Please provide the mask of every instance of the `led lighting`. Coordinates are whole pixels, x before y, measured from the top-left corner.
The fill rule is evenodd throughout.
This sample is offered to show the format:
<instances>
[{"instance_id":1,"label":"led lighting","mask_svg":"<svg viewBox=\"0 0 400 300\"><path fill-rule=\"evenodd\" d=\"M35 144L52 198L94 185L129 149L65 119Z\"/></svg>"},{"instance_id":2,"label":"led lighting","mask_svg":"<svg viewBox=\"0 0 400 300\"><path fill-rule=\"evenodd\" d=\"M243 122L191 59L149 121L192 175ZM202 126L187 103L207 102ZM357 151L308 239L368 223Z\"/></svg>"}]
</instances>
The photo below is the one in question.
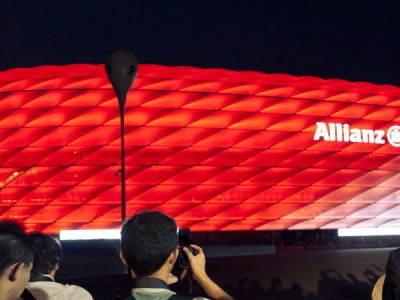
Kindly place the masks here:
<instances>
[{"instance_id":1,"label":"led lighting","mask_svg":"<svg viewBox=\"0 0 400 300\"><path fill-rule=\"evenodd\" d=\"M383 236L396 235L400 235L400 228L344 228L342 229L338 229L338 236L342 237L349 236Z\"/></svg>"},{"instance_id":2,"label":"led lighting","mask_svg":"<svg viewBox=\"0 0 400 300\"><path fill-rule=\"evenodd\" d=\"M188 228L193 232L331 229L365 227L400 227L397 219L400 209L393 201L400 192L398 165L400 150L400 108L399 103L400 87L334 79L218 69L203 69L186 66L171 67L143 64L126 103L126 176L127 216L146 210L159 210L175 216L181 228ZM114 229L121 221L121 179L118 175L121 168L119 114L115 94L102 65L75 64L63 66L39 66L31 68L0 71L0 218L21 220L29 231L38 230L47 234L58 234L65 229ZM71 239L83 238L80 232L73 232ZM103 231L99 236L87 238L107 238Z\"/></svg>"},{"instance_id":3,"label":"led lighting","mask_svg":"<svg viewBox=\"0 0 400 300\"><path fill-rule=\"evenodd\" d=\"M107 229L103 230L61 230L60 233L60 240L87 240L106 239L111 240L116 239L114 240L120 239L120 229L111 229L105 230Z\"/></svg>"}]
</instances>

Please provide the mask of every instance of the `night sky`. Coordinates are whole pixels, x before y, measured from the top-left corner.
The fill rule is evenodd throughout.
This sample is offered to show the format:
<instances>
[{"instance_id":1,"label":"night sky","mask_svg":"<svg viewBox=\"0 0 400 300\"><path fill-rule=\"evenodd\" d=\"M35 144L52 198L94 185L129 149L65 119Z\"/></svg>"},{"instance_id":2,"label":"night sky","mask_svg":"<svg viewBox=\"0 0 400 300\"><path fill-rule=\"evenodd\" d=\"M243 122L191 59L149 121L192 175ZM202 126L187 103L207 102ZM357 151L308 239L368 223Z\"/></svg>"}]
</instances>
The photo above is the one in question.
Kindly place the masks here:
<instances>
[{"instance_id":1,"label":"night sky","mask_svg":"<svg viewBox=\"0 0 400 300\"><path fill-rule=\"evenodd\" d=\"M354 81L366 81L378 84L389 84L400 85L400 2L382 1L248 1L242 0L160 1L120 1L116 0L44 1L5 0L0 2L0 70L21 67L31 67L41 65L61 65L79 63L101 64L112 48L122 46L133 50L141 64L158 64L170 66L184 65L205 68L225 68L235 70L246 70L322 77L327 79L338 78Z\"/></svg>"}]
</instances>

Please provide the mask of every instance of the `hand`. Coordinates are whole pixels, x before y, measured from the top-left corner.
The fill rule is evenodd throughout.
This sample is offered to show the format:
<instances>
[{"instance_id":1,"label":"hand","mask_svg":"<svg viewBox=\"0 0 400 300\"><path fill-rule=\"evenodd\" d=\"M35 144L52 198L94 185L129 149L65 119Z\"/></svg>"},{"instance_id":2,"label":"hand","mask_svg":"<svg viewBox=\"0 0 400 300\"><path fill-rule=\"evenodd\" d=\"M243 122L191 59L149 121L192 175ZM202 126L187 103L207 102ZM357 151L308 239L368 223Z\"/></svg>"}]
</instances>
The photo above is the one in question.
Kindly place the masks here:
<instances>
[{"instance_id":1,"label":"hand","mask_svg":"<svg viewBox=\"0 0 400 300\"><path fill-rule=\"evenodd\" d=\"M186 254L188 258L190 266L191 269L193 274L193 278L198 282L200 278L205 276L206 274L205 268L206 260L204 253L201 247L193 244L189 246L193 248L199 253L197 255L193 255L188 249L184 247L183 250Z\"/></svg>"},{"instance_id":2,"label":"hand","mask_svg":"<svg viewBox=\"0 0 400 300\"><path fill-rule=\"evenodd\" d=\"M204 290L209 297L214 299L221 300L232 300L234 299L223 290L214 282L210 279L206 273L205 268L206 261L204 253L201 247L192 244L191 247L198 251L198 255L193 255L187 248L183 248L183 249L188 257L189 263L193 274L193 278L197 281Z\"/></svg>"}]
</instances>

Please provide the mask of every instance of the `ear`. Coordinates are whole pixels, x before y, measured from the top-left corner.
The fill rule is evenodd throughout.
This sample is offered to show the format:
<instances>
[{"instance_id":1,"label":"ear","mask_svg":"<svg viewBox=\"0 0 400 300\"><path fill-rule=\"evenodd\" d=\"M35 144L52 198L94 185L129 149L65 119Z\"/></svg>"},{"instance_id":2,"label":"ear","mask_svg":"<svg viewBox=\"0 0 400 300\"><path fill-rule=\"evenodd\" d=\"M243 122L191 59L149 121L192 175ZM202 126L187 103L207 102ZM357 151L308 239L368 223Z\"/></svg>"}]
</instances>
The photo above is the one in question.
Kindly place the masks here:
<instances>
[{"instance_id":1,"label":"ear","mask_svg":"<svg viewBox=\"0 0 400 300\"><path fill-rule=\"evenodd\" d=\"M126 259L125 259L123 255L122 250L120 250L119 255L122 262L126 265L127 265Z\"/></svg>"},{"instance_id":2,"label":"ear","mask_svg":"<svg viewBox=\"0 0 400 300\"><path fill-rule=\"evenodd\" d=\"M176 261L178 256L179 250L178 248L175 248L173 252L171 253L170 258L170 262L171 264L175 264Z\"/></svg>"},{"instance_id":3,"label":"ear","mask_svg":"<svg viewBox=\"0 0 400 300\"><path fill-rule=\"evenodd\" d=\"M10 271L9 275L9 279L11 282L15 282L19 278L22 268L24 267L24 263L20 262L21 263L17 263L9 267Z\"/></svg>"},{"instance_id":4,"label":"ear","mask_svg":"<svg viewBox=\"0 0 400 300\"><path fill-rule=\"evenodd\" d=\"M55 271L59 270L59 263L61 260L61 258L59 257L57 257L57 262L55 266L54 270L57 270Z\"/></svg>"}]
</instances>

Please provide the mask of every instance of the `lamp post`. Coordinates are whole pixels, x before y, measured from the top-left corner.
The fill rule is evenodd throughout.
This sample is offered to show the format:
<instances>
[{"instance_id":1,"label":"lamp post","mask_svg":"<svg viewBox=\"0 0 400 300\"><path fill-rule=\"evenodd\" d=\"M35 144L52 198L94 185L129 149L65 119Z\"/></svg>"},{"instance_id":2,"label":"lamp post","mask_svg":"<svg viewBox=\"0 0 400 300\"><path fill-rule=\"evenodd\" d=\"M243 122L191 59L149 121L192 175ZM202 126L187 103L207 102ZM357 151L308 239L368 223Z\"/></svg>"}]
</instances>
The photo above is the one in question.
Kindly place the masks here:
<instances>
[{"instance_id":1,"label":"lamp post","mask_svg":"<svg viewBox=\"0 0 400 300\"><path fill-rule=\"evenodd\" d=\"M133 83L137 75L138 69L138 64L136 56L131 51L121 48L113 50L107 57L105 61L105 67L108 78L112 85L118 99L119 105L121 126L121 182L122 186L121 205L121 211L122 223L126 218L126 202L125 179L125 165L124 142L124 115L126 98Z\"/></svg>"}]
</instances>

